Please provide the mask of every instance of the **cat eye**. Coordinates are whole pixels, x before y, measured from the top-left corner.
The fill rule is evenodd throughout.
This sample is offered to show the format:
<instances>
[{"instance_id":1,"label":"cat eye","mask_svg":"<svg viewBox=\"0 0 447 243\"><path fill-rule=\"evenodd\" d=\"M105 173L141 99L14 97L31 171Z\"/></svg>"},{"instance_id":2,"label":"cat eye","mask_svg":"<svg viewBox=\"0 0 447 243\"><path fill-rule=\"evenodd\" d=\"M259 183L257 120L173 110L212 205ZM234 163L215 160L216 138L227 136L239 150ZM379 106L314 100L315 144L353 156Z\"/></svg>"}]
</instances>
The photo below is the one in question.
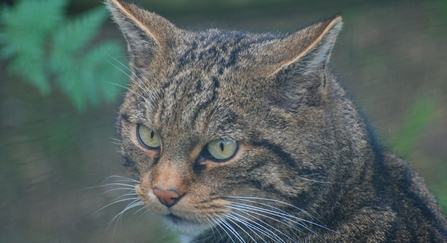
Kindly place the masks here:
<instances>
[{"instance_id":1,"label":"cat eye","mask_svg":"<svg viewBox=\"0 0 447 243\"><path fill-rule=\"evenodd\" d=\"M160 146L160 139L158 135L152 130L145 126L138 123L137 128L137 137L140 144L145 147L149 149L158 149Z\"/></svg>"},{"instance_id":2,"label":"cat eye","mask_svg":"<svg viewBox=\"0 0 447 243\"><path fill-rule=\"evenodd\" d=\"M222 162L228 160L233 157L236 153L238 149L238 145L237 141L233 140L217 140L209 142L206 146L206 151L209 158L217 162Z\"/></svg>"}]
</instances>

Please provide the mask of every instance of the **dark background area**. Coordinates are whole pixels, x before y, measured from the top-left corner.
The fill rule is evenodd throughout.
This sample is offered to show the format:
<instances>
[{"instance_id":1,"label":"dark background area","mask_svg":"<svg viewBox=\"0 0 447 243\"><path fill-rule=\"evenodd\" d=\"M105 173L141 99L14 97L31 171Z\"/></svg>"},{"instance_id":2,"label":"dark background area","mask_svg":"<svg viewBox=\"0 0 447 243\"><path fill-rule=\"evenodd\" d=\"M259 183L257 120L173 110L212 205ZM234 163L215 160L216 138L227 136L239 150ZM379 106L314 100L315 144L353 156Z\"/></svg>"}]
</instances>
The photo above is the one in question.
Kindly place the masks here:
<instances>
[{"instance_id":1,"label":"dark background area","mask_svg":"<svg viewBox=\"0 0 447 243\"><path fill-rule=\"evenodd\" d=\"M191 30L213 28L291 33L317 21L339 13L343 16L344 26L331 56L331 65L333 71L372 125L380 142L391 149L402 152L411 165L427 182L443 204L447 205L447 11L447 0L348 1L318 0L231 0L227 1L185 0L160 1L138 0L138 4L167 18L179 27ZM125 214L121 220L115 220L108 226L110 221L126 206L126 201L95 212L123 193L119 191L106 192L110 187L99 187L108 176L115 175L125 175L115 143L114 120L120 100L111 105L104 105L81 114L75 110L64 95L57 92L49 96L42 96L31 86L6 72L7 61L0 62L0 242L175 242L173 236L160 224L158 219L139 212L134 215L132 211ZM74 15L98 5L103 1L75 0L69 4L68 15ZM110 20L101 28L98 39L117 39L125 44L116 26ZM423 116L433 116L432 120L426 122L420 132L413 133L408 121ZM411 143L403 150L399 150L402 140L411 135ZM2 1L0 4L12 5L14 1Z\"/></svg>"}]
</instances>

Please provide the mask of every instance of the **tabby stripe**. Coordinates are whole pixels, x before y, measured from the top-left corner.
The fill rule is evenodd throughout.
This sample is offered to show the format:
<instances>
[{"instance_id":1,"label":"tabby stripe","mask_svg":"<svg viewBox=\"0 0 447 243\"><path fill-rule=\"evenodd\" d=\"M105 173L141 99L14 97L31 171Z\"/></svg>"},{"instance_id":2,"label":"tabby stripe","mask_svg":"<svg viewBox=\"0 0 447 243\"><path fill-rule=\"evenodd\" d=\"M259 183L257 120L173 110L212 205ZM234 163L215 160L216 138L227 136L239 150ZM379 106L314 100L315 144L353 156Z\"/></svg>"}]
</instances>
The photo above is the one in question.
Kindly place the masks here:
<instances>
[{"instance_id":1,"label":"tabby stripe","mask_svg":"<svg viewBox=\"0 0 447 243\"><path fill-rule=\"evenodd\" d=\"M212 98L204 102L194 111L194 115L192 119L192 121L197 122L197 119L201 111L205 109L216 100L217 96L217 89L220 85L219 81L217 77L213 76L212 78L211 76L213 83L213 93Z\"/></svg>"},{"instance_id":2,"label":"tabby stripe","mask_svg":"<svg viewBox=\"0 0 447 243\"><path fill-rule=\"evenodd\" d=\"M268 141L264 140L257 142L253 142L252 145L260 147L263 147L274 153L279 157L283 159L286 163L293 167L296 167L297 163L292 157L290 153L285 152L281 147Z\"/></svg>"}]
</instances>

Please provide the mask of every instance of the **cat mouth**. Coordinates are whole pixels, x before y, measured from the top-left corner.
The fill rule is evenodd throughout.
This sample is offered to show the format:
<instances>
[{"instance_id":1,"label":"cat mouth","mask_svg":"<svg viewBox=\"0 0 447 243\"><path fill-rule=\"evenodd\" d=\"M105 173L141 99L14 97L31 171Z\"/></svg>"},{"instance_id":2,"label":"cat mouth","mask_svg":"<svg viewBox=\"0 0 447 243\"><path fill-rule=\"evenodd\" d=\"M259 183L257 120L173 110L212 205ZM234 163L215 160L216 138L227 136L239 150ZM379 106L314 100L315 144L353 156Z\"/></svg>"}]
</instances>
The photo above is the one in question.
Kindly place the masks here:
<instances>
[{"instance_id":1,"label":"cat mouth","mask_svg":"<svg viewBox=\"0 0 447 243\"><path fill-rule=\"evenodd\" d=\"M192 223L192 222L181 217L175 215L171 213L162 217L170 223L174 224L175 225L179 225L187 223Z\"/></svg>"}]
</instances>

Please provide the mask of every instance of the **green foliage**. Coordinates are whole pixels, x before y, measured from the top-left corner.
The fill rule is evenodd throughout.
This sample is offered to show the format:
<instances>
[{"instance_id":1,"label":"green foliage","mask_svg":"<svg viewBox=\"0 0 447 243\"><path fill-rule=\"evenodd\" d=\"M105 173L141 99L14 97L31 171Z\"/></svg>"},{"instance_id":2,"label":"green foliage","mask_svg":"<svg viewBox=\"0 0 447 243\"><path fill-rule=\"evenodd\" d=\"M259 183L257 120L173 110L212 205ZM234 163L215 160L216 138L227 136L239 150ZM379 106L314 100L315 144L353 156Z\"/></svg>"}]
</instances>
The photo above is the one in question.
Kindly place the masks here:
<instances>
[{"instance_id":1,"label":"green foliage","mask_svg":"<svg viewBox=\"0 0 447 243\"><path fill-rule=\"evenodd\" d=\"M434 98L428 97L426 98L422 98L417 101L410 112L400 130L396 134L392 141L392 148L393 152L405 157L410 154L414 146L419 139L424 130L429 124L435 120L436 114L436 103Z\"/></svg>"},{"instance_id":2,"label":"green foliage","mask_svg":"<svg viewBox=\"0 0 447 243\"><path fill-rule=\"evenodd\" d=\"M447 214L447 194L446 190L447 186L447 179L443 179L442 181L437 184L431 186L431 188L434 192L437 198L437 199L441 206L445 214Z\"/></svg>"},{"instance_id":3,"label":"green foliage","mask_svg":"<svg viewBox=\"0 0 447 243\"><path fill-rule=\"evenodd\" d=\"M107 12L103 6L87 12L73 19L67 19L64 14L64 10L69 0L21 0L12 8L5 7L0 13L0 21L3 27L0 31L0 42L3 46L0 52L0 57L4 59L11 59L7 70L13 74L17 75L37 88L42 95L50 94L53 86L59 87L62 92L66 94L78 111L85 111L89 105L98 106L102 101L111 103L119 93L117 86L111 83L122 85L126 78L121 70L113 67L112 62L124 62L124 53L120 44L114 41L105 41L98 45L92 46L91 41L107 17Z\"/></svg>"},{"instance_id":4,"label":"green foliage","mask_svg":"<svg viewBox=\"0 0 447 243\"><path fill-rule=\"evenodd\" d=\"M410 157L415 154L412 151L415 145L423 133L425 128L431 124L435 120L437 115L436 104L436 99L432 97L425 97L417 100L410 111L401 128L396 134L392 140L391 144L393 152L405 157ZM445 189L447 185L447 180L443 174L442 176L438 176L441 181L431 185L431 189L435 192L437 198L445 213L447 213L447 193ZM441 162L436 164L442 164Z\"/></svg>"}]
</instances>

